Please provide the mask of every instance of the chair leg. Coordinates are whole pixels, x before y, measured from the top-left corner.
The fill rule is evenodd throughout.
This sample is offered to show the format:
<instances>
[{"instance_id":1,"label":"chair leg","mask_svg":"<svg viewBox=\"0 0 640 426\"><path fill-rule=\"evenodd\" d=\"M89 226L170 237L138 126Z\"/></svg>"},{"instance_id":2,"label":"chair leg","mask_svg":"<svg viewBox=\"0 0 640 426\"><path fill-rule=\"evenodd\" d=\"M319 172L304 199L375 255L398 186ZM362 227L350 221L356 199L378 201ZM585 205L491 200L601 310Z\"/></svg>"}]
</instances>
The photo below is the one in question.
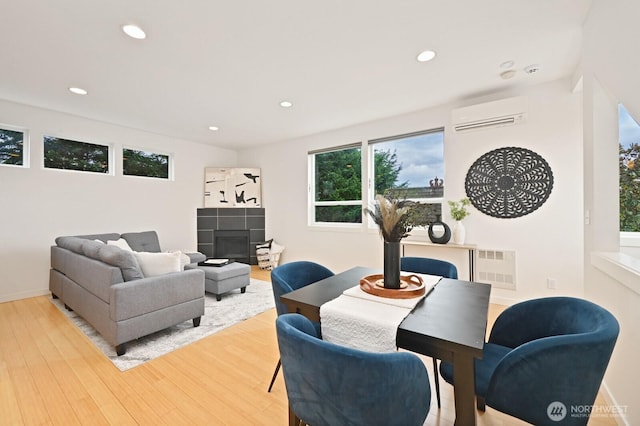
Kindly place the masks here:
<instances>
[{"instance_id":1,"label":"chair leg","mask_svg":"<svg viewBox=\"0 0 640 426\"><path fill-rule=\"evenodd\" d=\"M484 412L486 409L486 404L485 399L484 397L476 396L476 401L477 409Z\"/></svg>"},{"instance_id":2,"label":"chair leg","mask_svg":"<svg viewBox=\"0 0 640 426\"><path fill-rule=\"evenodd\" d=\"M437 364L437 360L436 358L432 358L433 362L434 378L436 393L437 400L437 404L438 408L441 408L440 389L439 380L439 376Z\"/></svg>"},{"instance_id":3,"label":"chair leg","mask_svg":"<svg viewBox=\"0 0 640 426\"><path fill-rule=\"evenodd\" d=\"M270 392L274 383L278 373L281 366L281 360L279 359L276 367L272 378L268 389L268 392Z\"/></svg>"},{"instance_id":4,"label":"chair leg","mask_svg":"<svg viewBox=\"0 0 640 426\"><path fill-rule=\"evenodd\" d=\"M297 417L297 416L289 406L289 426L304 426L304 424L301 419Z\"/></svg>"}]
</instances>

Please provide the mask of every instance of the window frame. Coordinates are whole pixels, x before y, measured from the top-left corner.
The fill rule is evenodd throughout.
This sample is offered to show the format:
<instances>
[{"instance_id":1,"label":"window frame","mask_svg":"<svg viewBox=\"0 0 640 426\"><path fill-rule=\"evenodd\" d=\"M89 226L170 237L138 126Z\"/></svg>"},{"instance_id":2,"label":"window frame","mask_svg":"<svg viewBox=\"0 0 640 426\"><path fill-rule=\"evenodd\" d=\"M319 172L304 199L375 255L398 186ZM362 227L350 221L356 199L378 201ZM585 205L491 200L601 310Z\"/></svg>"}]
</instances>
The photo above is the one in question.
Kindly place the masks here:
<instances>
[{"instance_id":1,"label":"window frame","mask_svg":"<svg viewBox=\"0 0 640 426\"><path fill-rule=\"evenodd\" d=\"M123 177L132 178L155 179L163 181L174 181L174 157L173 153L166 152L157 150L152 150L144 148L138 148L130 146L123 145L120 152L121 158L120 166L121 164L121 172ZM166 156L168 169L166 178L162 177L149 176L129 174L125 174L124 154L125 150L135 151L140 152L157 155Z\"/></svg>"},{"instance_id":2,"label":"window frame","mask_svg":"<svg viewBox=\"0 0 640 426\"><path fill-rule=\"evenodd\" d=\"M307 153L308 163L308 226L319 228L325 228L356 229L360 229L365 221L363 218L359 223L345 222L318 222L315 220L316 214L316 207L327 206L337 206L342 205L346 206L353 205L363 205L363 193L361 190L360 200L324 201L315 201L316 178L315 174L316 162L316 154L327 153L356 148L360 150L361 162L361 189L365 180L365 166L362 160L363 152L366 146L361 142L354 143L310 151Z\"/></svg>"},{"instance_id":3,"label":"window frame","mask_svg":"<svg viewBox=\"0 0 640 426\"><path fill-rule=\"evenodd\" d=\"M314 150L310 150L307 154L308 184L307 223L310 230L330 230L360 232L378 232L377 226L364 212L364 208L370 206L375 199L374 150L377 143L433 133L442 133L443 157L443 180L446 161L444 156L445 128L441 126L425 130L400 134L381 138L365 139L360 142ZM351 148L361 148L361 200L339 201L324 201L316 202L315 197L315 187L316 183L315 168L315 155L320 153L336 151ZM323 205L360 205L362 209L362 223L331 222L315 222L315 207ZM445 200L444 187L442 197L432 198L409 198L412 200L427 204L434 204L442 206Z\"/></svg>"},{"instance_id":4,"label":"window frame","mask_svg":"<svg viewBox=\"0 0 640 426\"><path fill-rule=\"evenodd\" d=\"M618 219L619 239L619 247L628 247L632 248L636 247L640 247L640 231L632 232L634 231L621 231L620 228L621 226L620 219ZM639 125L635 118L631 116L622 103L618 103L617 107L618 123L618 146L622 145L621 144L621 139L620 135L621 125L620 127L621 119L621 109L624 109L627 115L628 115ZM620 208L620 199L618 199L618 208ZM618 182L620 185L620 174L618 177Z\"/></svg>"},{"instance_id":5,"label":"window frame","mask_svg":"<svg viewBox=\"0 0 640 426\"><path fill-rule=\"evenodd\" d=\"M46 170L58 172L79 173L87 173L91 175L115 176L115 152L113 144L110 144L84 141L49 133L42 133L42 147L41 166L43 170ZM45 143L46 145L46 138L53 138L82 144L103 146L107 148L107 172L102 172L87 170L82 170L67 168L63 168L47 167L45 162L46 150Z\"/></svg>"},{"instance_id":6,"label":"window frame","mask_svg":"<svg viewBox=\"0 0 640 426\"><path fill-rule=\"evenodd\" d=\"M5 130L13 132L18 132L22 133L23 137L22 142L22 164L14 164L0 163L0 166L6 167L21 168L30 168L30 137L29 130L23 127L6 124L0 124L0 130Z\"/></svg>"},{"instance_id":7,"label":"window frame","mask_svg":"<svg viewBox=\"0 0 640 426\"><path fill-rule=\"evenodd\" d=\"M373 139L368 141L367 146L371 148L368 149L368 157L367 162L370 179L368 191L368 199L375 200L375 145L381 143L418 136L436 133L442 133L443 137L443 174L442 178L444 183L444 169L446 164L444 158L444 127L441 127L432 129L407 133L394 136ZM442 204L444 201L444 186L442 197L432 198L408 198L409 200L427 204Z\"/></svg>"}]
</instances>

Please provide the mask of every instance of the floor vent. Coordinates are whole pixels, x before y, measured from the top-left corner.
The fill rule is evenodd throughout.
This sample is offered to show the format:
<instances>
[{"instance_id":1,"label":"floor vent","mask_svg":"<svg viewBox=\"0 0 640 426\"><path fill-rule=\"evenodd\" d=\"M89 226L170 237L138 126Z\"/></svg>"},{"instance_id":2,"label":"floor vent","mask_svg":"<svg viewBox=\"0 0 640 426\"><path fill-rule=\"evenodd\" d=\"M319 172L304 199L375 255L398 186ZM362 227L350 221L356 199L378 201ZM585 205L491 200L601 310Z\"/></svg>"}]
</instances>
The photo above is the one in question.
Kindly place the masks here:
<instances>
[{"instance_id":1,"label":"floor vent","mask_svg":"<svg viewBox=\"0 0 640 426\"><path fill-rule=\"evenodd\" d=\"M488 283L497 288L516 290L515 251L478 249L477 254L477 281Z\"/></svg>"}]
</instances>

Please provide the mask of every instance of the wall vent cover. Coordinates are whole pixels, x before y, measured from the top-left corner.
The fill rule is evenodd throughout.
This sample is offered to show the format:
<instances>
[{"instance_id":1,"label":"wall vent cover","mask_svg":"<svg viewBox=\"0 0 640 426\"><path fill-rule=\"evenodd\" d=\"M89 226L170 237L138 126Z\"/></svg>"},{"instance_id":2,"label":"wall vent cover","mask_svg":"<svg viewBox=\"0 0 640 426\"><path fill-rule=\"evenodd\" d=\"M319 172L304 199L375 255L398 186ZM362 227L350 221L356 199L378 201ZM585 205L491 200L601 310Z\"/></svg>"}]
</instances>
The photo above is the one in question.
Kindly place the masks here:
<instances>
[{"instance_id":1,"label":"wall vent cover","mask_svg":"<svg viewBox=\"0 0 640 426\"><path fill-rule=\"evenodd\" d=\"M479 282L488 283L497 288L516 290L516 282L515 251L496 250L484 249L478 249L477 254L477 278Z\"/></svg>"}]
</instances>

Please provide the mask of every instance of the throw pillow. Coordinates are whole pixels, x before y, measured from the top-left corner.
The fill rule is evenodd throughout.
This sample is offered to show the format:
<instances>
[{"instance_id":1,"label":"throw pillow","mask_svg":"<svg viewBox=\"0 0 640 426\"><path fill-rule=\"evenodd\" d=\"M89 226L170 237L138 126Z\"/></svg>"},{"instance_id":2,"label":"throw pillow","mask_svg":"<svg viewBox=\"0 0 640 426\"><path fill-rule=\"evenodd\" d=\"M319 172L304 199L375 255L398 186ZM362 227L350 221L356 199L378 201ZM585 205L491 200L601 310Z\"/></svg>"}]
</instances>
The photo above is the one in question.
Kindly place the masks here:
<instances>
[{"instance_id":1,"label":"throw pillow","mask_svg":"<svg viewBox=\"0 0 640 426\"><path fill-rule=\"evenodd\" d=\"M184 270L184 266L190 264L191 262L191 258L186 254L179 250L172 250L174 251L169 251L166 253L177 253L180 257L180 263L181 269L179 270L183 271Z\"/></svg>"},{"instance_id":2,"label":"throw pillow","mask_svg":"<svg viewBox=\"0 0 640 426\"><path fill-rule=\"evenodd\" d=\"M117 240L111 240L107 241L107 245L113 245L127 251L133 251L131 247L129 245L127 241L122 238L121 238Z\"/></svg>"},{"instance_id":3,"label":"throw pillow","mask_svg":"<svg viewBox=\"0 0 640 426\"><path fill-rule=\"evenodd\" d=\"M256 244L256 249L270 249L273 242L273 238L269 240Z\"/></svg>"},{"instance_id":4,"label":"throw pillow","mask_svg":"<svg viewBox=\"0 0 640 426\"><path fill-rule=\"evenodd\" d=\"M182 270L181 265L181 252L167 253L137 252L133 252L145 277L157 276L175 272L179 272Z\"/></svg>"}]
</instances>

